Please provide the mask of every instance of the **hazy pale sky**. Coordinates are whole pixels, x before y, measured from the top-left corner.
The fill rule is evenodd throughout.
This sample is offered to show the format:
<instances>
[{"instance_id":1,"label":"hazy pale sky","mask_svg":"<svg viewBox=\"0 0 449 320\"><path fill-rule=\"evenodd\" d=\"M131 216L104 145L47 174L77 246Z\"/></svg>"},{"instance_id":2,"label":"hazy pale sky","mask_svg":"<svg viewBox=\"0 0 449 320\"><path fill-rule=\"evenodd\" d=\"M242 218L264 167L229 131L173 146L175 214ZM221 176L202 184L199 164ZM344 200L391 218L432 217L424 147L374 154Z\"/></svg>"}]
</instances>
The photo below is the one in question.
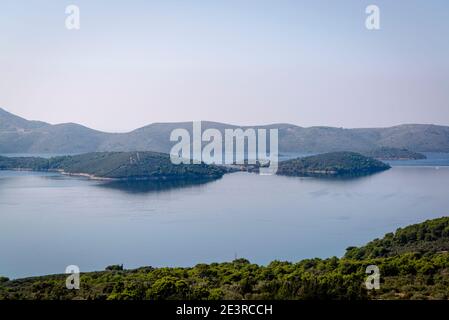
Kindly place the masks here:
<instances>
[{"instance_id":1,"label":"hazy pale sky","mask_svg":"<svg viewBox=\"0 0 449 320\"><path fill-rule=\"evenodd\" d=\"M53 123L76 122L96 129L110 131L127 131L154 122L198 120L209 120L239 124L256 124L287 122L303 126L322 125L350 127L388 126L404 123L432 123L449 125L449 0L388 0L264 1L260 0L162 1L135 0L127 1L86 0L61 1L49 0L1 0L0 5L0 107L24 117ZM71 32L65 28L65 7L70 4L78 5L81 12L81 30ZM366 8L370 3L380 7L380 30L370 31L365 28Z\"/></svg>"}]
</instances>

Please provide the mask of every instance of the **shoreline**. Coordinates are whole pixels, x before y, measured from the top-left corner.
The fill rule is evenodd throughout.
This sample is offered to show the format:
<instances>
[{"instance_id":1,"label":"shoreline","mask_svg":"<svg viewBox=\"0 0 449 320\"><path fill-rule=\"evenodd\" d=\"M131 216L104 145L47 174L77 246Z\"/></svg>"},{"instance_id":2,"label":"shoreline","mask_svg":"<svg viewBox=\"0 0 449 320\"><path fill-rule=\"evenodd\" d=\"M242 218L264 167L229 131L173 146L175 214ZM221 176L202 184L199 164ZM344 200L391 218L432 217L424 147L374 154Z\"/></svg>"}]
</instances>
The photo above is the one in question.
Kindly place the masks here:
<instances>
[{"instance_id":1,"label":"shoreline","mask_svg":"<svg viewBox=\"0 0 449 320\"><path fill-rule=\"evenodd\" d=\"M233 171L225 172L223 175L215 177L216 176L209 176L193 178L187 178L183 177L174 179L167 176L151 177L141 177L123 178L119 178L101 177L86 173L76 173L66 172L62 170L36 170L28 168L10 168L4 169L0 168L0 171L30 172L53 173L58 173L65 176L74 177L81 177L86 178L91 180L102 181L114 181L118 182L135 181L139 181L168 182L172 181L195 180L217 180L221 178L228 173L239 172L237 171Z\"/></svg>"}]
</instances>

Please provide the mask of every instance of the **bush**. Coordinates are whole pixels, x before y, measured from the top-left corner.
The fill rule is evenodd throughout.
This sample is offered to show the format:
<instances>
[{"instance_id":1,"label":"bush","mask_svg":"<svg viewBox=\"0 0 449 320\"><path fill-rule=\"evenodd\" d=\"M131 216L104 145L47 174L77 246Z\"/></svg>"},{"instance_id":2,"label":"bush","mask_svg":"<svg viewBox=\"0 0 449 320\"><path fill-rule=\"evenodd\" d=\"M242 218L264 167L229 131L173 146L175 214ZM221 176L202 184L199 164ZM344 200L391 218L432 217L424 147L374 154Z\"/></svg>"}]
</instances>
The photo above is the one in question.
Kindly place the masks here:
<instances>
[{"instance_id":1,"label":"bush","mask_svg":"<svg viewBox=\"0 0 449 320\"><path fill-rule=\"evenodd\" d=\"M119 265L111 265L106 267L105 270L108 271L122 271L124 270L123 265L123 264Z\"/></svg>"},{"instance_id":2,"label":"bush","mask_svg":"<svg viewBox=\"0 0 449 320\"><path fill-rule=\"evenodd\" d=\"M0 283L8 282L9 280L9 278L1 276L0 277Z\"/></svg>"}]
</instances>

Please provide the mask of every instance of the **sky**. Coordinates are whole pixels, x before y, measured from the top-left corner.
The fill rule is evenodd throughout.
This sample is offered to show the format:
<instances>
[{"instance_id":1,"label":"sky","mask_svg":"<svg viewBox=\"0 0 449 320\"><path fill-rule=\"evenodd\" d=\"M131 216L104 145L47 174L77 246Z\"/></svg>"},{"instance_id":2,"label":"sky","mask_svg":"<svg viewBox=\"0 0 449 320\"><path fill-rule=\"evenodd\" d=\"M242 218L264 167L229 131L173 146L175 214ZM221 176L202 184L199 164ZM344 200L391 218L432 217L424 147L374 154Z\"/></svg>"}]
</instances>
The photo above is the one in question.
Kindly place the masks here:
<instances>
[{"instance_id":1,"label":"sky","mask_svg":"<svg viewBox=\"0 0 449 320\"><path fill-rule=\"evenodd\" d=\"M0 107L26 118L54 123L75 122L103 131L124 132L155 122L206 120L246 125L276 123L291 123L305 127L318 125L342 127L382 127L406 123L429 123L449 125L449 0L369 0L321 0L299 1L276 0L142 1L73 0L69 1L39 0L1 0L0 5ZM380 30L369 30L365 27L366 7L373 4L380 8ZM67 5L77 5L80 10L80 30L68 30L65 25Z\"/></svg>"}]
</instances>

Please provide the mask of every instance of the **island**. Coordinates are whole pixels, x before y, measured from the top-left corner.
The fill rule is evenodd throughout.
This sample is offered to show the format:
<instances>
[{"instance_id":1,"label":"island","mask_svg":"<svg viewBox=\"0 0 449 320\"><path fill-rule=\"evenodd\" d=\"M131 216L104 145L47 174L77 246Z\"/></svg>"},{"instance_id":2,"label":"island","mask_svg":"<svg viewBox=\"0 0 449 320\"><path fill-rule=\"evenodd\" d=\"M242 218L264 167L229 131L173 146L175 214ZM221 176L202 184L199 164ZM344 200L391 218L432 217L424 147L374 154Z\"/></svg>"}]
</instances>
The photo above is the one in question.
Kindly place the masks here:
<instances>
[{"instance_id":1,"label":"island","mask_svg":"<svg viewBox=\"0 0 449 320\"><path fill-rule=\"evenodd\" d=\"M101 152L89 153L78 155L53 157L48 159L37 157L0 157L0 170L22 170L56 172L67 175L84 176L92 179L111 180L141 180L166 181L208 179L217 179L222 177L229 169L215 165L199 164L182 164L176 165L171 163L169 154L148 152Z\"/></svg>"},{"instance_id":2,"label":"island","mask_svg":"<svg viewBox=\"0 0 449 320\"><path fill-rule=\"evenodd\" d=\"M382 147L361 153L366 156L381 160L422 160L428 158L424 154L416 152L411 151L406 149L387 147Z\"/></svg>"},{"instance_id":3,"label":"island","mask_svg":"<svg viewBox=\"0 0 449 320\"><path fill-rule=\"evenodd\" d=\"M378 160L353 152L333 152L311 156L281 161L277 173L278 175L293 176L335 176L355 176L368 175L390 169L390 166Z\"/></svg>"},{"instance_id":4,"label":"island","mask_svg":"<svg viewBox=\"0 0 449 320\"><path fill-rule=\"evenodd\" d=\"M143 180L150 181L184 181L211 180L221 178L224 174L239 171L258 172L261 165L236 165L226 166L202 164L173 164L168 153L148 152L96 152L77 155L59 156L50 158L34 157L8 157L0 156L0 170L40 171L51 172L56 172L67 175L87 177L91 179L106 180L133 181ZM281 161L277 171L277 175L326 177L333 176L358 176L370 174L389 169L390 166L380 161L352 152L334 152L306 157Z\"/></svg>"}]
</instances>

